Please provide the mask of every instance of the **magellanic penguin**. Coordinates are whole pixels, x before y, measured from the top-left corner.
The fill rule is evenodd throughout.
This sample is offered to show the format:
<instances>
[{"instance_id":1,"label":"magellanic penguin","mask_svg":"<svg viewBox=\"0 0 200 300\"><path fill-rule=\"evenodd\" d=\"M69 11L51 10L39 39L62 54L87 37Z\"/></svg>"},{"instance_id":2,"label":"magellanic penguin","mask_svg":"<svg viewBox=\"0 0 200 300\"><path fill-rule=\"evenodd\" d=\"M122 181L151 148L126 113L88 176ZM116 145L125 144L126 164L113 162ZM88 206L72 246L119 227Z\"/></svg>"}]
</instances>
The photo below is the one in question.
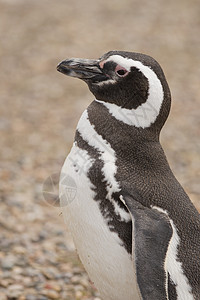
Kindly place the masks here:
<instances>
[{"instance_id":1,"label":"magellanic penguin","mask_svg":"<svg viewBox=\"0 0 200 300\"><path fill-rule=\"evenodd\" d=\"M200 300L200 216L171 170L159 141L160 132L169 114L171 101L170 90L160 65L151 57L137 53L118 51L110 51L97 60L83 59L70 59L62 61L56 69L67 75L79 78L86 82L95 99L83 113L78 123L73 146L62 168L60 184L60 197L65 221L72 235L80 258L85 268L101 295L102 299L109 300L136 300L140 299L151 300ZM75 186L74 196L70 200L66 195L69 190L70 182Z\"/></svg>"}]
</instances>

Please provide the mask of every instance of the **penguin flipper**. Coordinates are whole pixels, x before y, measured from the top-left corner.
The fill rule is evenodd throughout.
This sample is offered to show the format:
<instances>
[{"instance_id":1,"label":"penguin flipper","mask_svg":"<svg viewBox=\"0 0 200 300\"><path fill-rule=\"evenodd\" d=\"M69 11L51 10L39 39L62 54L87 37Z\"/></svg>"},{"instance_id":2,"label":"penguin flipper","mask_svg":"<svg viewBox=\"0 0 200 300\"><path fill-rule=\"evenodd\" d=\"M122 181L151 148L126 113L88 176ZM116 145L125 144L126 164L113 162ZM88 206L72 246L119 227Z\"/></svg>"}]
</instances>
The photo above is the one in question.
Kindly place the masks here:
<instances>
[{"instance_id":1,"label":"penguin flipper","mask_svg":"<svg viewBox=\"0 0 200 300\"><path fill-rule=\"evenodd\" d=\"M165 214L157 210L146 207L134 200L132 196L126 195L127 196L122 195L121 199L128 209L131 215L133 224L132 241L132 253L134 264L136 271L137 280L141 295L143 300L151 299L168 300L168 275L165 269L165 264L168 247L172 234L172 228L168 218Z\"/></svg>"}]
</instances>

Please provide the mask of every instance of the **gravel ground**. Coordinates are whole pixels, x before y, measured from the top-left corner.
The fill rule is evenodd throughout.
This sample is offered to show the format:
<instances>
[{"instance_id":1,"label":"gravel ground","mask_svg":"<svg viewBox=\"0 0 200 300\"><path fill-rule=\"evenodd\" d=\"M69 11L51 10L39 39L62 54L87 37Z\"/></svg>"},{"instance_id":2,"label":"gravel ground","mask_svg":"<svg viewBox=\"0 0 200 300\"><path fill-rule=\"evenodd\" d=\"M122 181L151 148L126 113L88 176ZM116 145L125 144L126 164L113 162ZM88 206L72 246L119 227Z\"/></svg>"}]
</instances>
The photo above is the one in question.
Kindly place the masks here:
<instances>
[{"instance_id":1,"label":"gravel ground","mask_svg":"<svg viewBox=\"0 0 200 300\"><path fill-rule=\"evenodd\" d=\"M93 98L83 82L65 77L56 71L56 66L60 60L69 57L97 58L108 50L119 49L146 53L156 58L162 65L171 88L173 99L172 112L162 135L162 143L174 172L190 196L196 207L200 210L200 161L199 157L200 147L200 120L199 116L200 102L199 80L200 76L200 18L200 5L198 0L157 0L153 1L141 0L88 1L50 0L0 0L0 33L1 37L0 58L0 126L1 134L0 157L1 161L0 180L0 300L15 300L75 299L96 300L100 299L97 292L90 282L74 250L73 242L65 227L58 206L42 196L43 184L47 178L54 178L51 174L58 174L72 143L76 125L81 113ZM57 196L57 186L55 182L52 193Z\"/></svg>"}]
</instances>

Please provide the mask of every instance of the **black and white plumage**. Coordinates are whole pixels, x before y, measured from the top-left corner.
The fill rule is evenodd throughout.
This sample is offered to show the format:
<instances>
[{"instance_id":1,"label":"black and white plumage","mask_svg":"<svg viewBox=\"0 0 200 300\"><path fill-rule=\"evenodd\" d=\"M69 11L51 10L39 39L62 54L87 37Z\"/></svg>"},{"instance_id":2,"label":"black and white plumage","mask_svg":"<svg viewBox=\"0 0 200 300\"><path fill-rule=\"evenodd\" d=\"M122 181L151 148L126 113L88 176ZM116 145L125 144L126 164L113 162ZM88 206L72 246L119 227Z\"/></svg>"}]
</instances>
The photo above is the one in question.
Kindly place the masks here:
<instances>
[{"instance_id":1,"label":"black and white plumage","mask_svg":"<svg viewBox=\"0 0 200 300\"><path fill-rule=\"evenodd\" d=\"M110 51L97 60L72 59L61 62L57 67L58 71L70 76L77 77L85 81L96 98L84 112L78 124L74 143L62 169L62 173L68 175L75 181L77 188L76 196L67 206L65 202L65 184L60 183L60 195L65 221L71 232L79 255L87 272L104 300L135 300L139 299L158 300L196 300L200 298L200 221L198 213L185 192L174 176L169 166L162 148L159 142L159 134L169 114L171 101L170 91L161 67L153 58L142 54L119 51Z\"/></svg>"}]
</instances>

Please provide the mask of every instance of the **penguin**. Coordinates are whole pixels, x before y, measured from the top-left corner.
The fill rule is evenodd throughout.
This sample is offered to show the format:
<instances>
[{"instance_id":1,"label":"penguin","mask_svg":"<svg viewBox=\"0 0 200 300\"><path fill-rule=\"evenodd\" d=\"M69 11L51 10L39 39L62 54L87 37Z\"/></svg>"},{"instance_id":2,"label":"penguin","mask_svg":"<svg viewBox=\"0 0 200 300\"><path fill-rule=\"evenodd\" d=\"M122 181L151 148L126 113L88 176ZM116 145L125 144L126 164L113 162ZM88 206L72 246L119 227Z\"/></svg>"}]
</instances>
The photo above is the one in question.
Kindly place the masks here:
<instances>
[{"instance_id":1,"label":"penguin","mask_svg":"<svg viewBox=\"0 0 200 300\"><path fill-rule=\"evenodd\" d=\"M156 60L145 54L121 51L110 51L98 59L79 59L73 58L62 61L57 67L58 71L66 75L78 78L86 82L95 99L82 114L77 126L73 146L62 167L60 183L60 198L64 219L72 235L79 256L90 278L98 290L102 298L106 300L200 300L200 221L199 214L186 193L173 174L159 140L161 130L169 114L171 103L170 90L162 69ZM69 181L76 187L73 197L69 198Z\"/></svg>"}]
</instances>

